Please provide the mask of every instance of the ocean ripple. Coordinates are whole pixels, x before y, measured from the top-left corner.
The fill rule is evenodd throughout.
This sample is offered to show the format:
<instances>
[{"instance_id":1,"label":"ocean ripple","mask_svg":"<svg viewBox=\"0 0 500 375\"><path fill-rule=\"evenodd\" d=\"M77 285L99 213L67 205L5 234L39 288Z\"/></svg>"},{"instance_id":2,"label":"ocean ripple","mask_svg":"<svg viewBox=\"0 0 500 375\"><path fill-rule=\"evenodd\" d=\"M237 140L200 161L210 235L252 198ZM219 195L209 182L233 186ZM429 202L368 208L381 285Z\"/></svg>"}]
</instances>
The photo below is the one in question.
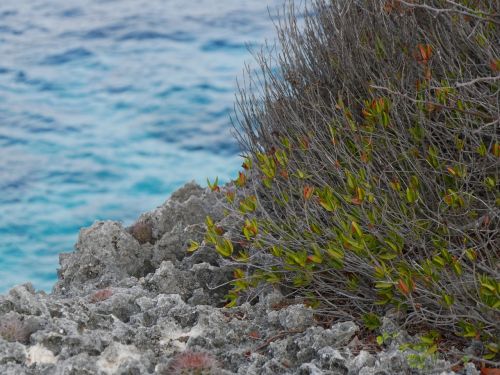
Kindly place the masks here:
<instances>
[{"instance_id":1,"label":"ocean ripple","mask_svg":"<svg viewBox=\"0 0 500 375\"><path fill-rule=\"evenodd\" d=\"M274 26L267 12L282 5L283 0L200 0L196 1L174 0L17 0L0 2L0 203L0 292L24 281L31 281L37 288L49 290L55 280L59 253L72 250L80 227L90 225L95 219L114 219L129 224L141 213L162 203L174 189L193 179L203 184L208 177L225 181L234 177L240 165L238 145L231 136L230 113L233 107L236 77L243 71L244 62L252 59L246 45L259 46L274 35Z\"/></svg>"}]
</instances>

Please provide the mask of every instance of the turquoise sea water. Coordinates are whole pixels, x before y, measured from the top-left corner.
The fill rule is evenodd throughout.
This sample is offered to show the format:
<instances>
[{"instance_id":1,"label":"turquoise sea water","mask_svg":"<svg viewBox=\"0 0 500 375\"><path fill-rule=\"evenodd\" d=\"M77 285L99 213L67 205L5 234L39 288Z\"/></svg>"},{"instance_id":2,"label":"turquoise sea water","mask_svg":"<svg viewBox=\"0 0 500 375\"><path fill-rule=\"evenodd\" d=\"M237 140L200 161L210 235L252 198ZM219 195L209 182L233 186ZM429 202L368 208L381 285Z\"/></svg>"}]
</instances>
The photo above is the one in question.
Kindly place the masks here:
<instances>
[{"instance_id":1,"label":"turquoise sea water","mask_svg":"<svg viewBox=\"0 0 500 375\"><path fill-rule=\"evenodd\" d=\"M233 107L236 77L241 75L245 61L252 60L246 44L257 46L274 37L274 27L269 16L283 1L277 0L1 0L0 5L0 293L21 282L31 281L37 289L49 290L55 280L59 253L72 250L80 227L89 225L96 219L114 219L129 224L142 212L152 209L163 202L173 190L192 179L204 184L206 177L218 176L223 181L233 177L240 166L237 145L231 136L229 115Z\"/></svg>"}]
</instances>

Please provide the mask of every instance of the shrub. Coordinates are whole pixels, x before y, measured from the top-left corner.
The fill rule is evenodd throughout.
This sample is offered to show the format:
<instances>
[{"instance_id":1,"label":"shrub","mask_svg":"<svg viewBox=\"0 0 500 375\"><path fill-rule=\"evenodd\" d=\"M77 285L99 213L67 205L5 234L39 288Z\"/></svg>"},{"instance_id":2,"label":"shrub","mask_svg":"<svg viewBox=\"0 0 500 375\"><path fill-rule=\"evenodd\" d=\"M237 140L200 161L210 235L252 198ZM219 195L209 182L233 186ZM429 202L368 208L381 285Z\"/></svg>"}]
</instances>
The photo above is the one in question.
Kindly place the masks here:
<instances>
[{"instance_id":1,"label":"shrub","mask_svg":"<svg viewBox=\"0 0 500 375\"><path fill-rule=\"evenodd\" d=\"M169 365L169 374L176 375L213 375L217 374L218 365L217 362L209 353L199 352L185 351L187 352L180 353L173 358Z\"/></svg>"},{"instance_id":2,"label":"shrub","mask_svg":"<svg viewBox=\"0 0 500 375\"><path fill-rule=\"evenodd\" d=\"M485 345L484 358L498 359L500 293L499 262L499 110L500 55L498 9L494 0L419 1L315 0L300 28L296 10L290 6L278 28L281 51L277 56L259 55L260 74L250 73L238 99L238 138L246 154L245 170L234 184L241 187L236 199L232 191L229 207L239 218L241 233L230 240L216 224L208 220L206 243L213 244L223 257L244 265L235 271L234 289L228 297L232 306L244 292L266 283L284 285L309 301L322 315L364 323L370 329L378 328L382 314L392 307L405 314L405 325L433 333L422 336L424 350L431 354L439 350L443 338L466 341L479 338Z\"/></svg>"},{"instance_id":3,"label":"shrub","mask_svg":"<svg viewBox=\"0 0 500 375\"><path fill-rule=\"evenodd\" d=\"M23 320L15 313L7 313L0 318L0 336L7 341L12 342L18 342L26 344L29 340L31 332L28 328Z\"/></svg>"}]
</instances>

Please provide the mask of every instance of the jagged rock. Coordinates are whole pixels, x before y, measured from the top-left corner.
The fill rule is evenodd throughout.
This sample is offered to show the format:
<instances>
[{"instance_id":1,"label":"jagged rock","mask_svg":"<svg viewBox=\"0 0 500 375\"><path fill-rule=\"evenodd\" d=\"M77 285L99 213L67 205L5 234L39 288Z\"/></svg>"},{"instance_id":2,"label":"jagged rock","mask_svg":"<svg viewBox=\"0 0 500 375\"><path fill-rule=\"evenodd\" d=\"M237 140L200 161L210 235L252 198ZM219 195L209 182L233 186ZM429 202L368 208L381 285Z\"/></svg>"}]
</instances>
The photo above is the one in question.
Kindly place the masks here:
<instances>
[{"instance_id":1,"label":"jagged rock","mask_svg":"<svg viewBox=\"0 0 500 375\"><path fill-rule=\"evenodd\" d=\"M115 342L114 342L106 348L99 357L96 362L96 366L99 372L109 375L120 374L143 374L150 373L149 369L150 365L145 359L147 359L148 355L141 356L141 352L133 345L125 345Z\"/></svg>"},{"instance_id":2,"label":"jagged rock","mask_svg":"<svg viewBox=\"0 0 500 375\"><path fill-rule=\"evenodd\" d=\"M222 219L222 208L215 193L203 189L193 182L190 182L183 187L172 194L170 199L153 211L142 215L137 222L142 222L149 223L152 229L153 238L157 240L161 238L167 233L175 229L181 230L191 225L203 223L207 215L211 216L216 220Z\"/></svg>"},{"instance_id":3,"label":"jagged rock","mask_svg":"<svg viewBox=\"0 0 500 375\"><path fill-rule=\"evenodd\" d=\"M353 375L358 374L361 369L365 367L373 367L375 364L375 359L373 355L372 355L368 352L364 350L361 350L358 355L351 360L349 364L349 374Z\"/></svg>"},{"instance_id":4,"label":"jagged rock","mask_svg":"<svg viewBox=\"0 0 500 375\"><path fill-rule=\"evenodd\" d=\"M205 216L210 215L217 221L223 217L217 194L190 183L178 191L164 204L155 210L140 217L135 225L127 229L117 222L98 222L81 232L74 253L61 255L59 277L52 293L36 292L30 284L15 287L6 296L0 296L0 324L13 318L11 327L20 334L8 336L13 343L0 338L0 375L48 375L169 374L172 359L184 351L205 353L218 362L217 375L244 374L288 374L370 375L420 373L408 366L407 355L392 345L379 353L369 353L360 340L352 346L359 328L352 322L342 322L327 328L316 325L312 308L286 300L278 289L264 288L260 297L233 309L221 308L231 280L232 268L224 264L213 249L203 245L195 254L186 255L185 250L190 239L202 242ZM420 374L448 372L448 363L426 363ZM404 334L390 318L383 321L386 329ZM224 224L230 234L234 219L225 217ZM469 375L477 375L469 365L464 371ZM354 346L360 349L353 354Z\"/></svg>"},{"instance_id":5,"label":"jagged rock","mask_svg":"<svg viewBox=\"0 0 500 375\"><path fill-rule=\"evenodd\" d=\"M279 321L283 327L289 330L301 330L306 328L310 326L313 322L313 310L303 305L293 305L283 309L279 313Z\"/></svg>"},{"instance_id":6,"label":"jagged rock","mask_svg":"<svg viewBox=\"0 0 500 375\"><path fill-rule=\"evenodd\" d=\"M6 341L0 337L0 365L12 363L22 364L26 362L26 358L27 354L24 345L17 342L10 342Z\"/></svg>"},{"instance_id":7,"label":"jagged rock","mask_svg":"<svg viewBox=\"0 0 500 375\"><path fill-rule=\"evenodd\" d=\"M57 359L53 352L40 344L36 344L36 345L29 347L27 351L27 358L26 362L28 366L43 364L55 364L57 361Z\"/></svg>"},{"instance_id":8,"label":"jagged rock","mask_svg":"<svg viewBox=\"0 0 500 375\"><path fill-rule=\"evenodd\" d=\"M10 290L7 296L0 296L0 305L7 305L15 307L14 311L23 314L40 316L47 314L47 307L42 303L40 303L40 295L36 294L34 289L31 283L28 283L14 287ZM9 312L10 309L6 308Z\"/></svg>"},{"instance_id":9,"label":"jagged rock","mask_svg":"<svg viewBox=\"0 0 500 375\"><path fill-rule=\"evenodd\" d=\"M89 228L81 230L74 252L69 255L64 255L60 257L61 268L59 272L59 280L54 288L55 292L66 293L70 290L80 290L86 293L92 290L106 287L128 276L145 276L145 264L149 254L145 253L137 240L118 223L110 221L101 221L95 223Z\"/></svg>"}]
</instances>

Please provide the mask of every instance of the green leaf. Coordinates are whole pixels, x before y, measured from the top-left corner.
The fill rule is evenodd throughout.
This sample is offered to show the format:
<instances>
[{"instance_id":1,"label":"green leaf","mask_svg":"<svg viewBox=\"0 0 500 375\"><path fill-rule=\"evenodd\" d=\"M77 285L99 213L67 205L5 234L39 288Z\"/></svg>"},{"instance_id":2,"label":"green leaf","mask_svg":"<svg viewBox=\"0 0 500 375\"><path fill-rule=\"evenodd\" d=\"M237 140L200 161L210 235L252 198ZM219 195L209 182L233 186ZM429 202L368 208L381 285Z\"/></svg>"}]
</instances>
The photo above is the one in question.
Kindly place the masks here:
<instances>
[{"instance_id":1,"label":"green leaf","mask_svg":"<svg viewBox=\"0 0 500 375\"><path fill-rule=\"evenodd\" d=\"M434 259L432 259L435 264L440 266L443 267L444 267L446 263L444 259L441 256L437 255L432 258Z\"/></svg>"},{"instance_id":2,"label":"green leaf","mask_svg":"<svg viewBox=\"0 0 500 375\"><path fill-rule=\"evenodd\" d=\"M315 263L320 264L323 262L323 258L319 256L314 255L310 255L309 254L308 259L311 261Z\"/></svg>"},{"instance_id":3,"label":"green leaf","mask_svg":"<svg viewBox=\"0 0 500 375\"><path fill-rule=\"evenodd\" d=\"M482 157L486 156L487 152L486 144L482 143L481 144L476 150L477 153Z\"/></svg>"},{"instance_id":4,"label":"green leaf","mask_svg":"<svg viewBox=\"0 0 500 375\"><path fill-rule=\"evenodd\" d=\"M279 274L274 272L269 272L265 274L265 279L267 283L274 284L279 283L281 280L281 278Z\"/></svg>"},{"instance_id":5,"label":"green leaf","mask_svg":"<svg viewBox=\"0 0 500 375\"><path fill-rule=\"evenodd\" d=\"M362 231L359 225L354 221L351 222L351 227L354 232L360 237L364 236L363 235Z\"/></svg>"},{"instance_id":6,"label":"green leaf","mask_svg":"<svg viewBox=\"0 0 500 375\"><path fill-rule=\"evenodd\" d=\"M394 252L399 253L399 250L396 244L395 245L392 241L386 240L383 241L394 251Z\"/></svg>"},{"instance_id":7,"label":"green leaf","mask_svg":"<svg viewBox=\"0 0 500 375\"><path fill-rule=\"evenodd\" d=\"M398 254L388 252L384 252L377 255L378 258L385 260L392 260L398 257Z\"/></svg>"},{"instance_id":8,"label":"green leaf","mask_svg":"<svg viewBox=\"0 0 500 375\"><path fill-rule=\"evenodd\" d=\"M452 267L455 273L459 276L461 276L463 272L461 264L460 265L459 261L453 261L452 263Z\"/></svg>"},{"instance_id":9,"label":"green leaf","mask_svg":"<svg viewBox=\"0 0 500 375\"><path fill-rule=\"evenodd\" d=\"M209 179L207 177L207 184L209 188L213 191L219 191L218 181L218 177L217 176L214 182L215 183L211 183Z\"/></svg>"},{"instance_id":10,"label":"green leaf","mask_svg":"<svg viewBox=\"0 0 500 375\"><path fill-rule=\"evenodd\" d=\"M246 250L244 251L239 251L237 256L234 259L239 262L245 263L249 261L250 257L247 251Z\"/></svg>"},{"instance_id":11,"label":"green leaf","mask_svg":"<svg viewBox=\"0 0 500 375\"><path fill-rule=\"evenodd\" d=\"M451 307L453 305L454 301L454 297L450 295L444 293L442 294L443 300L448 307Z\"/></svg>"},{"instance_id":12,"label":"green leaf","mask_svg":"<svg viewBox=\"0 0 500 375\"><path fill-rule=\"evenodd\" d=\"M375 288L380 289L392 289L394 285L392 282L388 282L380 281L375 283Z\"/></svg>"},{"instance_id":13,"label":"green leaf","mask_svg":"<svg viewBox=\"0 0 500 375\"><path fill-rule=\"evenodd\" d=\"M426 351L427 354L431 354L435 353L438 349L438 348L437 344L434 344L430 346Z\"/></svg>"},{"instance_id":14,"label":"green leaf","mask_svg":"<svg viewBox=\"0 0 500 375\"><path fill-rule=\"evenodd\" d=\"M221 256L225 257L229 257L232 255L234 248L232 242L228 239L223 237L222 241L218 240L216 246L216 250Z\"/></svg>"},{"instance_id":15,"label":"green leaf","mask_svg":"<svg viewBox=\"0 0 500 375\"><path fill-rule=\"evenodd\" d=\"M212 227L214 226L214 223L210 216L206 216L206 223L207 227L211 228Z\"/></svg>"},{"instance_id":16,"label":"green leaf","mask_svg":"<svg viewBox=\"0 0 500 375\"><path fill-rule=\"evenodd\" d=\"M277 246L272 246L270 250L272 255L274 255L276 257L281 257L283 253L283 249L281 247Z\"/></svg>"},{"instance_id":17,"label":"green leaf","mask_svg":"<svg viewBox=\"0 0 500 375\"><path fill-rule=\"evenodd\" d=\"M485 179L485 183L489 190L493 190L495 188L496 184L495 178L493 177L488 177Z\"/></svg>"},{"instance_id":18,"label":"green leaf","mask_svg":"<svg viewBox=\"0 0 500 375\"><path fill-rule=\"evenodd\" d=\"M246 198L240 202L240 211L243 213L250 213L256 210L256 198L252 196Z\"/></svg>"},{"instance_id":19,"label":"green leaf","mask_svg":"<svg viewBox=\"0 0 500 375\"><path fill-rule=\"evenodd\" d=\"M345 255L343 250L337 247L334 247L333 243L332 245L329 245L326 250L327 250L328 255L334 259L339 260L343 260Z\"/></svg>"},{"instance_id":20,"label":"green leaf","mask_svg":"<svg viewBox=\"0 0 500 375\"><path fill-rule=\"evenodd\" d=\"M407 202L411 204L416 202L418 199L418 191L413 188L407 187L406 192L406 196Z\"/></svg>"},{"instance_id":21,"label":"green leaf","mask_svg":"<svg viewBox=\"0 0 500 375\"><path fill-rule=\"evenodd\" d=\"M497 344L492 342L490 343L489 343L485 345L488 350L494 353L498 353L499 352L499 348Z\"/></svg>"},{"instance_id":22,"label":"green leaf","mask_svg":"<svg viewBox=\"0 0 500 375\"><path fill-rule=\"evenodd\" d=\"M368 313L364 315L363 314L362 318L365 325L369 330L374 330L380 327L381 325L381 321L379 317L376 314L372 313Z\"/></svg>"},{"instance_id":23,"label":"green leaf","mask_svg":"<svg viewBox=\"0 0 500 375\"><path fill-rule=\"evenodd\" d=\"M187 250L187 252L193 252L199 249L200 245L198 242L191 240L190 239L190 244Z\"/></svg>"}]
</instances>

